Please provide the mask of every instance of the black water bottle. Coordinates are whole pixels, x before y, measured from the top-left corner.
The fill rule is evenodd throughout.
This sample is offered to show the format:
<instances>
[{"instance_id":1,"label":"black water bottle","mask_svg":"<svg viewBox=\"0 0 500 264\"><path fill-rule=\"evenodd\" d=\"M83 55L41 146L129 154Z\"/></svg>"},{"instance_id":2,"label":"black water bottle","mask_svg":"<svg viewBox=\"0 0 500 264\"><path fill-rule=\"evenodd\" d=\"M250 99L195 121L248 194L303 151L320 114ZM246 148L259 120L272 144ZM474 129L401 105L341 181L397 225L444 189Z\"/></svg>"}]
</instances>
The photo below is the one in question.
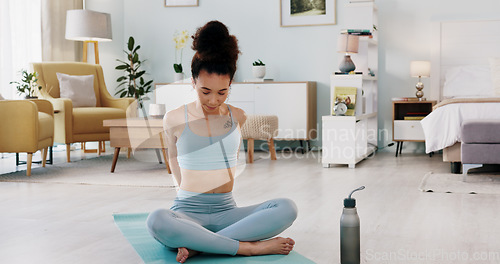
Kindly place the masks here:
<instances>
[{"instance_id":1,"label":"black water bottle","mask_svg":"<svg viewBox=\"0 0 500 264\"><path fill-rule=\"evenodd\" d=\"M360 264L360 222L356 207L356 199L351 198L352 194L356 191L363 190L366 186L362 186L352 191L349 195L348 198L344 199L344 206L342 215L340 221L340 260L341 264Z\"/></svg>"}]
</instances>

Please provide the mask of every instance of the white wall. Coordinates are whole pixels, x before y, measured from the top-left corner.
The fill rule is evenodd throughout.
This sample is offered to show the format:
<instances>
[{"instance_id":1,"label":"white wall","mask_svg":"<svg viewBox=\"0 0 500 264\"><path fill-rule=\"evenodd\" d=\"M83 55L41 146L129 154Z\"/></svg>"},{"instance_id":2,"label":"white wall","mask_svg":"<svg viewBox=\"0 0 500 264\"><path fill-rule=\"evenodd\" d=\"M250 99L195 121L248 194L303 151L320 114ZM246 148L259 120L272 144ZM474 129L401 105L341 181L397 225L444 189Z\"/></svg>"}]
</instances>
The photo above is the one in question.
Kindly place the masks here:
<instances>
[{"instance_id":1,"label":"white wall","mask_svg":"<svg viewBox=\"0 0 500 264\"><path fill-rule=\"evenodd\" d=\"M145 68L156 83L173 81L174 45L172 38L174 31L186 29L191 33L208 21L215 19L220 20L228 26L231 33L238 37L242 54L239 60L235 81L241 81L252 77L251 64L254 60L261 59L266 63L268 72L265 78L273 78L277 81L316 81L318 91L317 104L319 131L321 131L321 116L329 114L329 75L338 69L338 55L336 51L336 40L340 29L347 28L343 14L344 6L349 0L337 0L337 24L324 26L292 27L280 27L280 4L278 0L199 0L199 7L164 7L164 0L87 0L87 9L111 13L113 24L113 42L100 43L101 63L104 68L108 88L114 95L115 80L121 74L114 69L117 58L123 58L123 50L130 35L141 45L140 55L147 60ZM409 65L411 60L430 60L431 44L431 21L458 19L500 19L500 0L459 1L455 0L376 0L379 10L379 128L385 136L379 139L379 148L391 143L392 97L414 96L416 79L409 77ZM187 47L184 51L183 65L188 76L190 62L193 52ZM424 92L429 95L430 80L424 80ZM423 152L423 144L413 143L418 150ZM291 95L283 95L284 100Z\"/></svg>"}]
</instances>

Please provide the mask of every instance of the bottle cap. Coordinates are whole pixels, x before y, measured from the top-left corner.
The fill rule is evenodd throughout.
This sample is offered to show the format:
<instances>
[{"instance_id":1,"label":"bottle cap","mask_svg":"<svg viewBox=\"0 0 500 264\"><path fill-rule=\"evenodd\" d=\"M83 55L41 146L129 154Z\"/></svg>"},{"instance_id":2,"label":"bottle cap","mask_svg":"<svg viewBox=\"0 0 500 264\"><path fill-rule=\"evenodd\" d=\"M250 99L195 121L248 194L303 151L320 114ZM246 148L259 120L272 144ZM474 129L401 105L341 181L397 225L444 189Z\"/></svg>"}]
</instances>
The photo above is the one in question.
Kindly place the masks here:
<instances>
[{"instance_id":1,"label":"bottle cap","mask_svg":"<svg viewBox=\"0 0 500 264\"><path fill-rule=\"evenodd\" d=\"M356 205L356 200L352 198L345 198L344 201L344 207L349 208L354 208Z\"/></svg>"},{"instance_id":2,"label":"bottle cap","mask_svg":"<svg viewBox=\"0 0 500 264\"><path fill-rule=\"evenodd\" d=\"M352 194L357 191L365 189L365 186L362 186L354 190L349 194L348 198L345 198L344 201L344 207L349 208L354 208L356 204L356 200L353 198L351 198Z\"/></svg>"}]
</instances>

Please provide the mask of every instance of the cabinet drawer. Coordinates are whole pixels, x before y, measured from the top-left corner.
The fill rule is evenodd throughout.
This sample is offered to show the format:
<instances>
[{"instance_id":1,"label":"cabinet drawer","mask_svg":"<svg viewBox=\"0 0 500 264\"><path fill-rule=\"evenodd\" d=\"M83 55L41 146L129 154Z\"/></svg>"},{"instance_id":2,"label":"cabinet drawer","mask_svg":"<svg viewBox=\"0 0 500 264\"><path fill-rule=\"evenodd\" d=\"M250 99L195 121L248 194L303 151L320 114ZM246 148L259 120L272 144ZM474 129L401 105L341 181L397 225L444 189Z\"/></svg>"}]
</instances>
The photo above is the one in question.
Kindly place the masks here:
<instances>
[{"instance_id":1,"label":"cabinet drawer","mask_svg":"<svg viewBox=\"0 0 500 264\"><path fill-rule=\"evenodd\" d=\"M395 120L394 123L394 140L425 140L424 133L420 123L420 121L399 120Z\"/></svg>"}]
</instances>

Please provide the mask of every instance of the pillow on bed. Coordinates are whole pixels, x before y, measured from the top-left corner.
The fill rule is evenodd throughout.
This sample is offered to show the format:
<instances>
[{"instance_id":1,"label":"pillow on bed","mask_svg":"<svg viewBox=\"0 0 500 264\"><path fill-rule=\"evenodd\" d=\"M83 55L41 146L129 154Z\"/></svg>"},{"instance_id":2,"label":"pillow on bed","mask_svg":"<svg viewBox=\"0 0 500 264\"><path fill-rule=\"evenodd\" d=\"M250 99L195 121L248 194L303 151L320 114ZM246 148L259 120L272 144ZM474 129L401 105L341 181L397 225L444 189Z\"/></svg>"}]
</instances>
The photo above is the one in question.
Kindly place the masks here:
<instances>
[{"instance_id":1,"label":"pillow on bed","mask_svg":"<svg viewBox=\"0 0 500 264\"><path fill-rule=\"evenodd\" d=\"M467 65L465 66L460 66L451 68L447 70L443 89L443 95L445 98L462 97L490 97L494 95L493 84L491 76L491 71L489 66L477 65Z\"/></svg>"},{"instance_id":2,"label":"pillow on bed","mask_svg":"<svg viewBox=\"0 0 500 264\"><path fill-rule=\"evenodd\" d=\"M490 64L491 74L492 81L495 95L498 96L500 96L500 58L490 58L489 60Z\"/></svg>"}]
</instances>

